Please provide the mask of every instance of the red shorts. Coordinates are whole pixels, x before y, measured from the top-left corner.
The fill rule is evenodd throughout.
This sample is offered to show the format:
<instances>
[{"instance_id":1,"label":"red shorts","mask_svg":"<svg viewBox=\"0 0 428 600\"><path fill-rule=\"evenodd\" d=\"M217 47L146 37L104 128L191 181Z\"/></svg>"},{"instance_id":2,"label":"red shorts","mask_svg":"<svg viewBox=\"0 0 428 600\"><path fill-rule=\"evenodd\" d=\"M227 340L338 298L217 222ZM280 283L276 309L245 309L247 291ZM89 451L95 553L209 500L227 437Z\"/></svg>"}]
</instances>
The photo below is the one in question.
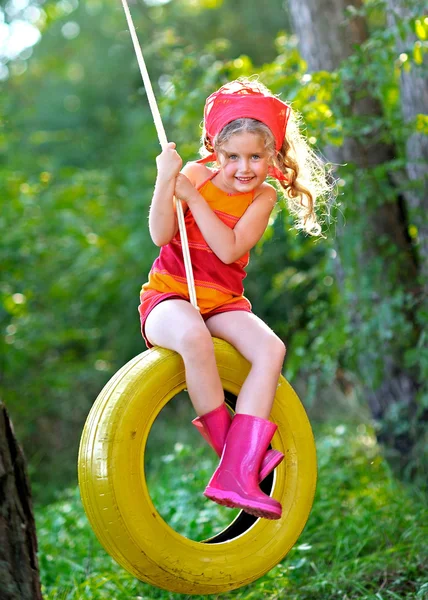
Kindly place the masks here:
<instances>
[{"instance_id":1,"label":"red shorts","mask_svg":"<svg viewBox=\"0 0 428 600\"><path fill-rule=\"evenodd\" d=\"M141 302L138 308L140 316L141 328L141 332L147 346L149 348L153 347L145 335L145 325L147 318L152 310L160 303L169 299L179 299L189 301L189 299L174 292L168 293L159 292L150 289L145 291L140 298ZM234 311L242 311L251 312L251 303L245 298L243 298L234 302L220 306L212 310L201 315L204 321L217 314Z\"/></svg>"}]
</instances>

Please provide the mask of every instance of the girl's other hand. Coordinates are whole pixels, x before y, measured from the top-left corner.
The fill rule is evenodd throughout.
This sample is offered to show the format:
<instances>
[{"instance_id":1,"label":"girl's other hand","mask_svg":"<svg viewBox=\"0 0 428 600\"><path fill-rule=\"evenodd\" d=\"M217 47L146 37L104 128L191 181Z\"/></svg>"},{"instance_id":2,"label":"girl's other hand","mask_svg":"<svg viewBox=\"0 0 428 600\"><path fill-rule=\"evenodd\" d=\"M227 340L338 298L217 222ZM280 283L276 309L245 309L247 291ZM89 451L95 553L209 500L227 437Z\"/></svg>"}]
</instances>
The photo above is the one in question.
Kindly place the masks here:
<instances>
[{"instance_id":1,"label":"girl's other hand","mask_svg":"<svg viewBox=\"0 0 428 600\"><path fill-rule=\"evenodd\" d=\"M158 176L170 180L176 178L182 167L182 160L176 149L176 144L172 142L169 142L162 151L160 155L157 156L156 160L158 172Z\"/></svg>"},{"instance_id":2,"label":"girl's other hand","mask_svg":"<svg viewBox=\"0 0 428 600\"><path fill-rule=\"evenodd\" d=\"M185 201L189 205L197 193L196 189L189 179L183 173L179 173L176 179L175 190L175 196L179 199Z\"/></svg>"}]
</instances>

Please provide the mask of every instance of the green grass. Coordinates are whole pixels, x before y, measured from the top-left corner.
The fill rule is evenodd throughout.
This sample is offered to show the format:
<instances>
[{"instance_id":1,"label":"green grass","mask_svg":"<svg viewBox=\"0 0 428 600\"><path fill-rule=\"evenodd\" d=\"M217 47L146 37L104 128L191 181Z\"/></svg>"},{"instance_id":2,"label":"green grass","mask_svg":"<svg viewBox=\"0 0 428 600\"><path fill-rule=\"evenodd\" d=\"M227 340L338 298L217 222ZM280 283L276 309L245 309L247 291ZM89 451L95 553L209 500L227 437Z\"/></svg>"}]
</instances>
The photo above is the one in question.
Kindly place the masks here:
<instances>
[{"instance_id":1,"label":"green grass","mask_svg":"<svg viewBox=\"0 0 428 600\"><path fill-rule=\"evenodd\" d=\"M253 584L232 592L210 596L214 599L360 600L428 599L428 534L426 499L420 491L403 485L394 480L376 445L372 432L364 425L340 425L321 428L315 431L318 451L319 479L314 506L307 525L297 543L284 560L269 573ZM138 581L115 563L100 546L90 528L83 511L77 488L63 493L57 502L37 509L36 517L38 529L40 566L45 600L136 600L202 598L207 596L186 596L163 591ZM214 462L209 451L193 439L176 441L155 463L153 454L147 461L149 489L155 504L166 521L182 534L195 539L201 539L220 529L231 520L231 510L210 503L201 496ZM152 440L152 446L158 446L159 435ZM164 432L164 436L171 437L171 432Z\"/></svg>"}]
</instances>

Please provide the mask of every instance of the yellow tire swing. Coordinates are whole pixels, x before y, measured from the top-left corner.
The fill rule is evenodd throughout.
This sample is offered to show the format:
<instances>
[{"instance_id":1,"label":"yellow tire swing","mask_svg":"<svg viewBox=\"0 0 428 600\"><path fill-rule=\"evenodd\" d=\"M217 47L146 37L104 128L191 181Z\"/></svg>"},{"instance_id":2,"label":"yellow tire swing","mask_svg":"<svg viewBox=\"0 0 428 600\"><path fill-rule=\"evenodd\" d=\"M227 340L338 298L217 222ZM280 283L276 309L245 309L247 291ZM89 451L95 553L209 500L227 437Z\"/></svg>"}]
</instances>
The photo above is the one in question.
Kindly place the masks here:
<instances>
[{"instance_id":1,"label":"yellow tire swing","mask_svg":"<svg viewBox=\"0 0 428 600\"><path fill-rule=\"evenodd\" d=\"M177 353L157 347L142 353L126 364L111 378L97 398L88 416L81 439L78 462L79 483L82 501L89 521L101 545L123 568L139 579L162 589L185 594L212 594L225 592L251 583L266 573L281 561L296 542L307 521L312 506L316 482L316 455L312 430L304 409L295 392L284 378L280 377L270 419L279 426L271 446L285 454L284 460L262 484L262 489L283 504L282 517L278 520L257 519L242 512L224 531L204 542L196 542L177 533L161 517L151 499L145 478L144 455L149 433L160 412L168 402L186 387L183 361ZM227 342L214 338L215 355L227 402L231 408L250 369L249 363ZM161 145L166 145L167 141L126 0L122 1ZM177 201L177 209L191 302L197 307L181 202Z\"/></svg>"}]
</instances>

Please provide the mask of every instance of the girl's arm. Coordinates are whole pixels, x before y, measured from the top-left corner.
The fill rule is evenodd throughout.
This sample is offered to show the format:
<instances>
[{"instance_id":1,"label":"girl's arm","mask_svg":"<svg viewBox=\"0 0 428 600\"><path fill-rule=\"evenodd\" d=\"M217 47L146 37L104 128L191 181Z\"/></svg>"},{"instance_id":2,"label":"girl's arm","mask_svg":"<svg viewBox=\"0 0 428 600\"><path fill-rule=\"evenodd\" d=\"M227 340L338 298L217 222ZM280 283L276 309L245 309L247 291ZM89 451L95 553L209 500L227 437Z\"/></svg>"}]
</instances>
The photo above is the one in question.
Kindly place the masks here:
<instances>
[{"instance_id":1,"label":"girl's arm","mask_svg":"<svg viewBox=\"0 0 428 600\"><path fill-rule=\"evenodd\" d=\"M229 227L220 220L192 184L185 174L179 174L176 181L176 195L186 201L205 240L215 254L226 264L231 264L240 258L256 244L262 236L268 224L269 218L276 201L276 191L270 184L262 184L259 192L253 202L248 208L233 229ZM194 165L186 165L184 170L192 179Z\"/></svg>"},{"instance_id":2,"label":"girl's arm","mask_svg":"<svg viewBox=\"0 0 428 600\"><path fill-rule=\"evenodd\" d=\"M156 160L158 171L157 178L153 195L149 215L149 229L152 240L157 246L162 246L168 244L174 236L178 227L177 219L173 200L175 189L177 176L182 166L182 159L176 151L174 143L168 143Z\"/></svg>"}]
</instances>

